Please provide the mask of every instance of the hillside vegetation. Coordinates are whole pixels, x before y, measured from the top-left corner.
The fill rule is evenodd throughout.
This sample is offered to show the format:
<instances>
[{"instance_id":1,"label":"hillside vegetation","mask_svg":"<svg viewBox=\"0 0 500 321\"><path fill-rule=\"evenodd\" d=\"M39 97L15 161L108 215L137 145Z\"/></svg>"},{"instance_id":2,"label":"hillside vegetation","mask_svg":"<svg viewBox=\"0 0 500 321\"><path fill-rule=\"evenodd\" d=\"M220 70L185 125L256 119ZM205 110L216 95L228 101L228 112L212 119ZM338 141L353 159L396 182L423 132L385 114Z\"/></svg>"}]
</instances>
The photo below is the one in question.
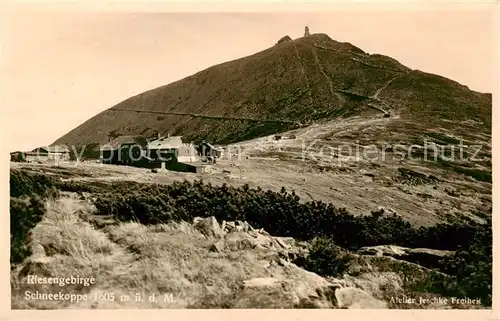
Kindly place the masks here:
<instances>
[{"instance_id":1,"label":"hillside vegetation","mask_svg":"<svg viewBox=\"0 0 500 321\"><path fill-rule=\"evenodd\" d=\"M185 136L186 141L204 139L217 143L231 143L284 131L309 124L314 121L359 115L367 115L385 113L399 116L405 119L416 119L424 125L440 124L443 119L476 122L475 128L481 132L491 133L491 95L471 91L466 87L446 78L416 70L411 70L390 57L377 54L369 54L348 43L340 43L323 34L313 35L281 43L250 56L213 66L176 82L151 90L130 98L93 117L59 139L55 143L81 146L89 144L106 143L111 135L149 135L159 132ZM458 130L462 128L460 123L445 124Z\"/></svg>"},{"instance_id":2,"label":"hillside vegetation","mask_svg":"<svg viewBox=\"0 0 500 321\"><path fill-rule=\"evenodd\" d=\"M282 189L280 193L245 187L211 186L200 181L193 183L185 182L164 186L126 182L111 184L93 184L65 182L29 172L12 170L11 175L11 190L16 191L11 201L11 227L17 227L11 234L11 257L13 290L21 296L22 280L28 271L36 271L43 267L29 263L30 252L18 248L33 248L34 241L65 271L77 262L78 269L117 277L118 271L111 271L110 257L96 266L92 261L104 255L117 257L123 250L114 241L139 255L169 239L173 248L208 247L198 236L178 243L177 236L171 235L165 239L155 239L154 234L157 229L168 231L174 223L192 222L193 218L214 216L219 220L246 221L256 228L263 228L277 236L290 236L298 241L313 242L308 256L298 258L295 263L326 277L341 277L345 274L355 276L364 271L374 271L372 266L378 266L377 271L400 273L407 279L406 293L432 293L448 296L479 298L484 306L491 305L491 277L492 250L491 217L482 225L473 221L454 224L439 224L434 226L415 228L396 215L386 215L380 211L368 216L355 216L330 204L319 202L299 202L299 197ZM442 258L438 265L429 269L376 257L372 258L353 254L362 247L385 244L453 250L455 255ZM15 200L20 197L52 199L47 204L62 202L63 208L43 214L47 209L42 205L33 206L28 203L23 207ZM224 307L238 288L235 283L224 298L218 298L216 302L209 296L201 296L194 306ZM62 198L62 193L74 193L94 206L70 212L71 198ZM207 272L217 285L223 275L219 272ZM111 286L123 289L126 284L119 278ZM135 230L142 229L141 239L132 240L140 235L131 234L132 224ZM115 228L104 223L110 219L121 224ZM133 262L133 258L120 257L125 265ZM27 234L42 223L30 239ZM149 273L158 273L158 267L150 267ZM279 306L279 294L271 304ZM174 272L179 270L169 271L170 277L175 278ZM182 284L176 284L178 291L183 289ZM196 267L190 266L186 271L194 271ZM78 255L70 259L63 259L69 255ZM86 249L87 243L95 249ZM140 241L142 245L128 243Z\"/></svg>"}]
</instances>

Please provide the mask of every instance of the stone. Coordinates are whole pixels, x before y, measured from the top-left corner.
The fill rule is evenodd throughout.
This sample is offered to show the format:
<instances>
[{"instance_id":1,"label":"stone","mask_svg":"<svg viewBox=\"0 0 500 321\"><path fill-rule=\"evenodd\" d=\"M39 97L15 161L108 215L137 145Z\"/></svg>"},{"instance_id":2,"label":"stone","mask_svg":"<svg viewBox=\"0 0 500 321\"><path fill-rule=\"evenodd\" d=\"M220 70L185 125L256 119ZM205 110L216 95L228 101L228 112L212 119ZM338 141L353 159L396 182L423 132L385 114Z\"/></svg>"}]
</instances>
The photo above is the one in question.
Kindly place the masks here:
<instances>
[{"instance_id":1,"label":"stone","mask_svg":"<svg viewBox=\"0 0 500 321\"><path fill-rule=\"evenodd\" d=\"M286 243L281 239L283 238L278 237L274 237L274 239L282 248L286 249L290 249L291 246Z\"/></svg>"},{"instance_id":2,"label":"stone","mask_svg":"<svg viewBox=\"0 0 500 321\"><path fill-rule=\"evenodd\" d=\"M204 219L201 217L194 217L193 220L193 225L196 225L197 223L202 221Z\"/></svg>"},{"instance_id":3,"label":"stone","mask_svg":"<svg viewBox=\"0 0 500 321\"><path fill-rule=\"evenodd\" d=\"M228 221L226 224L227 230L230 231L234 229L235 229L236 225L234 221Z\"/></svg>"},{"instance_id":4,"label":"stone","mask_svg":"<svg viewBox=\"0 0 500 321\"><path fill-rule=\"evenodd\" d=\"M270 249L274 247L274 244L272 238L261 234L258 234L256 239L255 240L256 244L263 248Z\"/></svg>"},{"instance_id":5,"label":"stone","mask_svg":"<svg viewBox=\"0 0 500 321\"><path fill-rule=\"evenodd\" d=\"M196 222L194 222L194 226L198 229L205 235L209 237L219 237L223 236L223 232L215 217L213 216L199 220L196 220Z\"/></svg>"},{"instance_id":6,"label":"stone","mask_svg":"<svg viewBox=\"0 0 500 321\"><path fill-rule=\"evenodd\" d=\"M282 258L279 258L278 260L278 264L282 266L286 266L290 264L291 263Z\"/></svg>"},{"instance_id":7,"label":"stone","mask_svg":"<svg viewBox=\"0 0 500 321\"><path fill-rule=\"evenodd\" d=\"M251 236L255 238L259 237L258 236L258 233L252 230L249 230L247 233Z\"/></svg>"},{"instance_id":8,"label":"stone","mask_svg":"<svg viewBox=\"0 0 500 321\"><path fill-rule=\"evenodd\" d=\"M270 234L262 228L258 230L258 234L259 233L266 236L270 236Z\"/></svg>"},{"instance_id":9,"label":"stone","mask_svg":"<svg viewBox=\"0 0 500 321\"><path fill-rule=\"evenodd\" d=\"M379 246L375 246L363 247L358 250L359 255L360 254L370 255L381 256L397 256L404 255L406 251L404 247L397 246L393 245L381 245Z\"/></svg>"},{"instance_id":10,"label":"stone","mask_svg":"<svg viewBox=\"0 0 500 321\"><path fill-rule=\"evenodd\" d=\"M248 231L255 231L255 229L247 222L246 222L248 229Z\"/></svg>"},{"instance_id":11,"label":"stone","mask_svg":"<svg viewBox=\"0 0 500 321\"><path fill-rule=\"evenodd\" d=\"M231 251L236 251L250 249L254 249L258 244L257 239L243 232L236 231L225 235L224 240L225 238L225 249Z\"/></svg>"},{"instance_id":12,"label":"stone","mask_svg":"<svg viewBox=\"0 0 500 321\"><path fill-rule=\"evenodd\" d=\"M261 278L255 278L247 280L245 280L243 284L244 288L275 288L280 286L282 282L278 279L271 277L263 277Z\"/></svg>"},{"instance_id":13,"label":"stone","mask_svg":"<svg viewBox=\"0 0 500 321\"><path fill-rule=\"evenodd\" d=\"M31 248L32 252L32 257L45 257L46 255L44 247L41 244L37 243L35 244L33 244Z\"/></svg>"},{"instance_id":14,"label":"stone","mask_svg":"<svg viewBox=\"0 0 500 321\"><path fill-rule=\"evenodd\" d=\"M225 248L225 242L222 240L218 240L212 244L209 250L212 252L219 253L223 252Z\"/></svg>"},{"instance_id":15,"label":"stone","mask_svg":"<svg viewBox=\"0 0 500 321\"><path fill-rule=\"evenodd\" d=\"M277 43L278 46L280 44L286 42L293 40L287 35L285 35L285 36L279 39Z\"/></svg>"},{"instance_id":16,"label":"stone","mask_svg":"<svg viewBox=\"0 0 500 321\"><path fill-rule=\"evenodd\" d=\"M369 309L382 309L387 308L387 304L384 302L375 298L366 292L361 289L353 287L347 287L343 288L336 289L335 294L336 301L339 308L360 309L360 308Z\"/></svg>"},{"instance_id":17,"label":"stone","mask_svg":"<svg viewBox=\"0 0 500 321\"><path fill-rule=\"evenodd\" d=\"M245 232L249 231L248 230L248 223L245 221L236 220L236 226L237 228L241 227L241 230Z\"/></svg>"},{"instance_id":18,"label":"stone","mask_svg":"<svg viewBox=\"0 0 500 321\"><path fill-rule=\"evenodd\" d=\"M430 268L435 268L439 266L439 261L444 257L453 255L456 252L451 251L421 248L409 248L392 245L381 245L377 246L361 247L357 252L362 255L387 256L397 259L421 265Z\"/></svg>"}]
</instances>

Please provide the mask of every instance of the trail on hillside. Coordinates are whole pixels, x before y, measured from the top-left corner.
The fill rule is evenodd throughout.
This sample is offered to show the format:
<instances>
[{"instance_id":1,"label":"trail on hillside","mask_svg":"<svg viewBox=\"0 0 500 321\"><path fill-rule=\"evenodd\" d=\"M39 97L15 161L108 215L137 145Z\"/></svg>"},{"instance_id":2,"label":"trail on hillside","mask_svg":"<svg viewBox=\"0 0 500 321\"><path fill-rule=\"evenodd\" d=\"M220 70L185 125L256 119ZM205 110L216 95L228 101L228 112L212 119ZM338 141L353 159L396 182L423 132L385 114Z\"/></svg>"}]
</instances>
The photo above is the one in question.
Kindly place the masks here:
<instances>
[{"instance_id":1,"label":"trail on hillside","mask_svg":"<svg viewBox=\"0 0 500 321\"><path fill-rule=\"evenodd\" d=\"M400 74L393 77L384 83L385 84L378 89L377 89L375 93L371 96L368 98L374 99L384 106L385 107L390 109L390 106L383 100L378 97L382 91L386 89L393 81L407 74L409 72L405 72L407 73ZM380 106L377 106L369 102L368 106L378 110L384 113L384 114L388 114L388 111L384 109Z\"/></svg>"},{"instance_id":2,"label":"trail on hillside","mask_svg":"<svg viewBox=\"0 0 500 321\"><path fill-rule=\"evenodd\" d=\"M292 42L299 66L303 75L305 79L305 83L308 90L309 97L311 105L313 104L313 99L312 99L310 83L309 78L308 78L301 60L300 55L295 43ZM314 114L315 113L318 111L314 110Z\"/></svg>"},{"instance_id":3,"label":"trail on hillside","mask_svg":"<svg viewBox=\"0 0 500 321\"><path fill-rule=\"evenodd\" d=\"M340 107L343 107L345 103L345 99L337 92L335 91L335 87L332 81L329 76L325 72L320 60L315 49L313 46L312 50L315 60L316 63L320 71L326 80L329 86L330 91L332 95L333 96L337 97L340 102Z\"/></svg>"},{"instance_id":4,"label":"trail on hillside","mask_svg":"<svg viewBox=\"0 0 500 321\"><path fill-rule=\"evenodd\" d=\"M366 105L381 112L385 114L388 114L388 112L380 107L381 106L377 106L371 103L369 103Z\"/></svg>"},{"instance_id":5,"label":"trail on hillside","mask_svg":"<svg viewBox=\"0 0 500 321\"><path fill-rule=\"evenodd\" d=\"M290 120L274 119L258 119L246 117L217 116L215 115L207 115L191 113L175 112L169 112L151 111L131 109L115 108L106 110L108 111L129 112L144 113L166 115L170 115L185 116L205 118L211 119L230 120L236 120L256 122L284 123L299 124L299 122Z\"/></svg>"},{"instance_id":6,"label":"trail on hillside","mask_svg":"<svg viewBox=\"0 0 500 321\"><path fill-rule=\"evenodd\" d=\"M394 77L390 79L380 88L369 98L372 98L377 100L381 100L378 97L380 93L384 90L395 80L407 74L405 73L406 74L401 74Z\"/></svg>"}]
</instances>

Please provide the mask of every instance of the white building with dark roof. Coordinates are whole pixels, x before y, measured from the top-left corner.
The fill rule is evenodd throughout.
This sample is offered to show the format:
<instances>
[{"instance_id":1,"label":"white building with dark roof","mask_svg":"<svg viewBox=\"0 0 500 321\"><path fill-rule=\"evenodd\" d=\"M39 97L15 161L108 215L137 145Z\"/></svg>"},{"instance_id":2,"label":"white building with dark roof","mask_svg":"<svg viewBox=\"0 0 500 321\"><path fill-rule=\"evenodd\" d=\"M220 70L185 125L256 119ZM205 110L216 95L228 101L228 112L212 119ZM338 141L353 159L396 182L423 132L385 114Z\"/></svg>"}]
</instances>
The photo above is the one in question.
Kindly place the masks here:
<instances>
[{"instance_id":1,"label":"white building with dark roof","mask_svg":"<svg viewBox=\"0 0 500 321\"><path fill-rule=\"evenodd\" d=\"M170 136L166 137L160 137L151 141L147 145L147 154L150 158L162 160L167 161L176 159L178 162L185 163L197 162L199 159L197 152L194 145L190 143L182 143L182 136Z\"/></svg>"}]
</instances>

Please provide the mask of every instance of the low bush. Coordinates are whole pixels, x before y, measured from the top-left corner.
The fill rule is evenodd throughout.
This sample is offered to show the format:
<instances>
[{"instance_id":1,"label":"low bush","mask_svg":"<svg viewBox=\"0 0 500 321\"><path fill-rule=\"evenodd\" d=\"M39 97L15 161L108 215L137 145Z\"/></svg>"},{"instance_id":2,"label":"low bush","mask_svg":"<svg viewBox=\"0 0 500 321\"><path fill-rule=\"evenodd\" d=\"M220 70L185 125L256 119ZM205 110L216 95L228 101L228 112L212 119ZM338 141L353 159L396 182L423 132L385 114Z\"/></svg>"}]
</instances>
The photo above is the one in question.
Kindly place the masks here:
<instances>
[{"instance_id":1,"label":"low bush","mask_svg":"<svg viewBox=\"0 0 500 321\"><path fill-rule=\"evenodd\" d=\"M351 257L350 253L335 244L328 238L320 237L312 240L309 253L302 265L308 270L323 275L338 277L342 277L344 272L348 268Z\"/></svg>"},{"instance_id":2,"label":"low bush","mask_svg":"<svg viewBox=\"0 0 500 321\"><path fill-rule=\"evenodd\" d=\"M164 185L145 185L128 183L114 186L110 190L101 189L95 204L99 214L112 215L123 221L134 220L144 224L154 224L180 220L190 221L196 216L206 217L213 216L220 220L245 220L254 226L265 229L271 233L283 236L290 236L300 240L308 240L322 236L330 238L339 246L351 250L356 250L361 247L385 244L393 244L412 247L424 247L447 250L456 250L459 246L468 244L473 236L475 230L484 228L482 224L472 222L451 224L444 223L429 227L416 228L396 214L388 215L382 212L375 212L370 215L352 215L343 208L338 208L331 204L317 201L303 203L293 191L289 193L284 188L279 192L265 191L259 188L251 189L246 185L241 187L215 186L198 181L192 183L187 181Z\"/></svg>"},{"instance_id":3,"label":"low bush","mask_svg":"<svg viewBox=\"0 0 500 321\"><path fill-rule=\"evenodd\" d=\"M57 193L54 180L48 176L19 170L10 170L10 230L11 254L10 258L11 264L21 263L26 257L30 255L30 251L27 245L29 232L42 220L45 209L44 200L50 197L54 197Z\"/></svg>"},{"instance_id":4,"label":"low bush","mask_svg":"<svg viewBox=\"0 0 500 321\"><path fill-rule=\"evenodd\" d=\"M121 221L137 221L143 224L155 224L181 220L190 221L197 216L204 217L213 216L220 220L232 221L237 220L246 221L255 227L265 229L273 235L294 237L299 240L314 240L310 258L305 263L309 269L325 275L341 275L350 256L344 256L339 247L353 251L365 246L389 244L411 247L422 247L457 251L456 255L440 264L442 270L456 278L458 284L452 291L482 298L485 303L491 302L491 218L487 225L471 221L438 224L434 226L416 228L396 214L388 215L382 211L374 212L370 215L352 215L344 209L320 201L302 202L294 192L289 192L284 188L279 192L265 191L260 188L252 189L247 185L239 187L215 186L198 181L192 182L177 182L170 185L149 185L127 182L109 184L55 183L48 179L41 179L23 174L18 175L11 172L11 192L18 196L33 193L47 197L49 190L56 186L64 190L94 192L97 214L110 215ZM35 201L28 206L14 201L11 206L11 224L21 232L11 235L14 244L22 244L27 231L41 218L41 206Z\"/></svg>"},{"instance_id":5,"label":"low bush","mask_svg":"<svg viewBox=\"0 0 500 321\"><path fill-rule=\"evenodd\" d=\"M10 248L11 260L10 260L12 264L21 263L30 253L29 249L26 243L28 235L31 229L35 227L38 222L40 222L45 212L44 202L39 196L35 195L31 197L22 198L10 198L10 240L11 244Z\"/></svg>"},{"instance_id":6,"label":"low bush","mask_svg":"<svg viewBox=\"0 0 500 321\"><path fill-rule=\"evenodd\" d=\"M27 171L23 170L11 169L9 182L10 184L10 197L18 197L35 194L44 197L48 197L56 194L56 183L54 179L49 176L41 174L35 173L31 173Z\"/></svg>"},{"instance_id":7,"label":"low bush","mask_svg":"<svg viewBox=\"0 0 500 321\"><path fill-rule=\"evenodd\" d=\"M460 246L453 256L443 259L444 272L456 277L457 285L457 296L467 296L471 298L480 298L483 304L489 306L492 302L492 233L491 216L482 228L472 230L472 235L468 243Z\"/></svg>"}]
</instances>

